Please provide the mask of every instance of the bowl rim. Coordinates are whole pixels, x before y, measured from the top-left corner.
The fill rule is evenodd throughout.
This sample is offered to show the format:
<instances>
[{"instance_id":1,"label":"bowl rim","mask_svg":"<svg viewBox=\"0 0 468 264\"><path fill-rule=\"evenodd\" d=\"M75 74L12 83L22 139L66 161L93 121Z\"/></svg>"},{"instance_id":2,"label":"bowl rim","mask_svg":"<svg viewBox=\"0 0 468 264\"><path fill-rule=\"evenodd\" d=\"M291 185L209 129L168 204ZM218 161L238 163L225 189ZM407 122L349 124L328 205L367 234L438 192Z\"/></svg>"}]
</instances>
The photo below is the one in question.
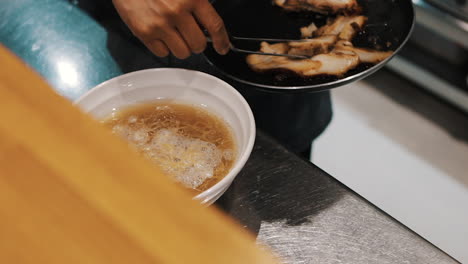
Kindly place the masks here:
<instances>
[{"instance_id":1,"label":"bowl rim","mask_svg":"<svg viewBox=\"0 0 468 264\"><path fill-rule=\"evenodd\" d=\"M193 197L193 199L201 200L202 203L208 203L221 192L225 192L235 178L244 166L249 158L253 149L256 136L256 126L254 116L249 105L243 96L232 86L220 78L214 76L200 71L178 68L168 68L165 67L161 68L153 68L135 71L117 76L105 81L90 89L72 103L76 106L78 106L85 100L95 92L108 86L112 83L136 74L151 74L164 72L168 71L183 72L186 74L190 74L197 75L197 77L205 78L214 82L231 92L233 97L237 100L246 111L248 120L250 127L248 132L249 136L247 140L245 151L243 153L239 153L236 161L227 175L225 176L218 182L206 190Z\"/></svg>"}]
</instances>

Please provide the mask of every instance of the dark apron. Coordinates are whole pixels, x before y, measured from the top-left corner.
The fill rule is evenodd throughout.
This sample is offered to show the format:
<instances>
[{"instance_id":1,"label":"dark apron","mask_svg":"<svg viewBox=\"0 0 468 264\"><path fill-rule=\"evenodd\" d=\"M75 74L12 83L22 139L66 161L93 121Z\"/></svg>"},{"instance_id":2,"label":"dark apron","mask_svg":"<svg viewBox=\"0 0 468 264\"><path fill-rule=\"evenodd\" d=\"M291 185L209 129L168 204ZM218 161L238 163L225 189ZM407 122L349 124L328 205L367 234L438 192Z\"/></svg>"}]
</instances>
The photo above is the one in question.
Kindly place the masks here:
<instances>
[{"instance_id":1,"label":"dark apron","mask_svg":"<svg viewBox=\"0 0 468 264\"><path fill-rule=\"evenodd\" d=\"M191 69L203 71L221 78L229 83L241 92L252 108L258 128L274 137L285 146L294 152L300 153L308 150L313 140L320 135L331 121L332 115L330 94L328 91L315 93L288 93L268 92L260 90L255 87L243 84L225 77L205 61L202 55L195 55L185 60L179 60L173 57L164 60L166 67L174 67ZM110 0L88 1L82 1L77 2L82 9L86 11L98 21L119 20L118 16L113 7ZM133 36L123 23L106 23L113 25L112 29L119 32L123 37L132 39L140 45L139 41ZM126 72L139 69L140 68L127 65L124 62L120 64L123 72Z\"/></svg>"}]
</instances>

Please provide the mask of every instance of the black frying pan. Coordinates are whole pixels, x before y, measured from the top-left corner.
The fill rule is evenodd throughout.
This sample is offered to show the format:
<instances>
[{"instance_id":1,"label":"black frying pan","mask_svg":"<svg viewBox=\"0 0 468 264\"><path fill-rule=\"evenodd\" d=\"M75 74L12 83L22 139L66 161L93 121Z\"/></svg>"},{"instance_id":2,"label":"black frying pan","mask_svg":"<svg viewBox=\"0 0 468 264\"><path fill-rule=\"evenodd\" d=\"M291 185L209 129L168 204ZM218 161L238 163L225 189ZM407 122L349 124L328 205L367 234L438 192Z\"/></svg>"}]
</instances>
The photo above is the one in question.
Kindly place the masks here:
<instances>
[{"instance_id":1,"label":"black frying pan","mask_svg":"<svg viewBox=\"0 0 468 264\"><path fill-rule=\"evenodd\" d=\"M227 28L231 35L242 37L254 37L292 39L300 39L299 28L308 25L313 22L320 26L326 23L327 17L322 15L311 13L293 13L287 12L278 7L272 5L271 0L218 0L213 3L225 23ZM227 55L221 57L210 46L204 53L208 61L224 74L238 81L266 89L297 91L303 90L318 91L334 88L363 78L373 73L387 63L391 58L376 65L369 65L361 64L355 69L350 71L344 76L340 78L332 76L318 76L305 79L286 72L257 73L251 70L245 62L245 54L231 52ZM369 19L365 28L353 40L354 46L383 50L393 50L396 54L408 39L414 24L414 12L411 0L358 0L364 11L363 12ZM235 47L258 50L259 43L234 43Z\"/></svg>"}]
</instances>

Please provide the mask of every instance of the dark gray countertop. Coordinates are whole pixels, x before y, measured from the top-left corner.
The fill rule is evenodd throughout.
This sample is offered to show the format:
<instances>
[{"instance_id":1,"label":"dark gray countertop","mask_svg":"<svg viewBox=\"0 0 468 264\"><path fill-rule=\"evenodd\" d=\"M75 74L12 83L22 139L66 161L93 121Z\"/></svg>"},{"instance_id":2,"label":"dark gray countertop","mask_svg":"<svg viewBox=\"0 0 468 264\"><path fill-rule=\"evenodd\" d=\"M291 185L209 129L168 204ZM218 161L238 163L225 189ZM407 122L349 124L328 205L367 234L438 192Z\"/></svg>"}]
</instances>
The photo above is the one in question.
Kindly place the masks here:
<instances>
[{"instance_id":1,"label":"dark gray countertop","mask_svg":"<svg viewBox=\"0 0 468 264\"><path fill-rule=\"evenodd\" d=\"M259 130L254 150L248 163L228 191L217 204L246 227L258 234L258 240L268 245L288 263L431 263L458 263L447 255L381 211L312 164L292 154ZM0 7L0 42L12 50L38 71L62 94L71 99L75 99L87 90L101 82L123 73L146 68L169 66L199 69L208 72L213 72L200 56L195 56L187 61L179 61L168 58L160 59L153 56L136 41L130 37L118 20L99 12L93 1L37 0L3 1Z\"/></svg>"},{"instance_id":2,"label":"dark gray countertop","mask_svg":"<svg viewBox=\"0 0 468 264\"><path fill-rule=\"evenodd\" d=\"M252 230L258 232L258 240L270 246L289 263L319 263L323 264L334 263L457 263L457 262L389 216L312 164L293 155L266 136L260 133L250 160L242 172L220 202L226 211Z\"/></svg>"}]
</instances>

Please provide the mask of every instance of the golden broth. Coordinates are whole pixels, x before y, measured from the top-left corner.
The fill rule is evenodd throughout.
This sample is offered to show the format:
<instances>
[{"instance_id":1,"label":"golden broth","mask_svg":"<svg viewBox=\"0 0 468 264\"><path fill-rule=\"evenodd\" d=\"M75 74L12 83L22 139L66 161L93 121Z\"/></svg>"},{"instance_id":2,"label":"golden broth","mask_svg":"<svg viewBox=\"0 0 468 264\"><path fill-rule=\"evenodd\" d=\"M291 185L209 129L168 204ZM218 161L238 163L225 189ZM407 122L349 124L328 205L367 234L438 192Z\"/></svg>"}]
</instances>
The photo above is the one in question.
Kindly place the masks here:
<instances>
[{"instance_id":1,"label":"golden broth","mask_svg":"<svg viewBox=\"0 0 468 264\"><path fill-rule=\"evenodd\" d=\"M220 118L200 107L164 101L136 105L115 112L104 120L105 125L112 129L113 133L120 135L129 141L140 153L154 162L168 175L188 188L201 192L211 187L228 174L236 159L236 146L229 126Z\"/></svg>"}]
</instances>

